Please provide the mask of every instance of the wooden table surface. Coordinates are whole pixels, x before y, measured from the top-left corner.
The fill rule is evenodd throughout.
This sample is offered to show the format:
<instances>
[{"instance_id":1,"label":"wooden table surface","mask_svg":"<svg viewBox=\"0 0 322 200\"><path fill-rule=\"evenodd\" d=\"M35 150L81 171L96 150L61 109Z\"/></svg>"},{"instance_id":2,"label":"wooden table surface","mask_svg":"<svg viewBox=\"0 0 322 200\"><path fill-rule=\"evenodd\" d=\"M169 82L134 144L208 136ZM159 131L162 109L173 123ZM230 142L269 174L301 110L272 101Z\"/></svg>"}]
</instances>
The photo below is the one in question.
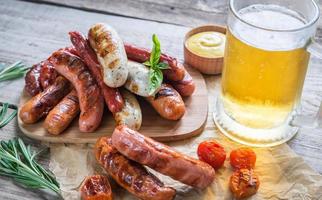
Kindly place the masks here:
<instances>
[{"instance_id":1,"label":"wooden table surface","mask_svg":"<svg viewBox=\"0 0 322 200\"><path fill-rule=\"evenodd\" d=\"M156 32L162 43L162 49L182 60L183 56L182 44L184 35L191 27L210 23L225 24L227 12L227 0L165 0L161 1L145 0L134 1L130 0L93 0L89 1L77 0L53 0L26 2L28 1L0 0L0 62L11 63L21 59L26 65L31 65L44 59L57 49L69 45L68 31L77 30L86 33L91 24L98 22L105 22L115 27L124 40L142 46L150 47L151 35ZM288 143L293 150L304 158L310 166L321 174L322 170L322 129L307 129L301 128L297 136ZM312 58L305 83L302 100L303 114L310 116L316 112L322 98L322 61ZM37 191L23 189L4 177L0 178L0 199L48 199ZM23 79L0 83L0 102L9 102L17 105L24 84ZM0 130L0 139L8 139L22 135L15 119L10 124ZM204 76L209 87L220 88L220 76ZM215 128L210 115L213 110L212 102L210 101L208 122L205 128ZM322 42L322 32L320 22L317 34L318 41ZM44 164L48 159L48 154L41 156L41 160ZM38 144L25 138L28 143Z\"/></svg>"}]
</instances>

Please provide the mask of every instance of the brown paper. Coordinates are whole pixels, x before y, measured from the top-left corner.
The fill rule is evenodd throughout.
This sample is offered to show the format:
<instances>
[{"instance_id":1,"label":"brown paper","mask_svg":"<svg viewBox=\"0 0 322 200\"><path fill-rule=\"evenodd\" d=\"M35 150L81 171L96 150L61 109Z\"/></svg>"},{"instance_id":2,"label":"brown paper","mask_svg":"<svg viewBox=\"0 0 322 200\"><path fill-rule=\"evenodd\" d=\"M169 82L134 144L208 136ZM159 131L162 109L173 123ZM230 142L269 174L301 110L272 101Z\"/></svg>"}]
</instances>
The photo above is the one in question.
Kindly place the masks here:
<instances>
[{"instance_id":1,"label":"brown paper","mask_svg":"<svg viewBox=\"0 0 322 200\"><path fill-rule=\"evenodd\" d=\"M250 198L251 200L260 199L292 199L297 200L322 199L322 176L315 172L306 164L302 158L297 155L285 144L277 147L271 148L254 149L257 155L257 159L255 171L259 176L261 185L257 194ZM177 195L176 200L183 200L233 199L229 190L228 182L232 172L229 162L229 152L233 149L241 146L228 140L214 130L205 130L201 136L187 140L171 143L169 145L181 152L196 158L196 150L199 143L205 140L214 139L218 141L224 146L227 153L227 157L224 167L216 171L216 179L213 184L203 191L196 190L153 171L165 184L174 187L177 191ZM102 173L98 169L92 152L92 148L86 145L50 145L51 149L51 155L50 168L55 174L58 180L61 184L63 195L67 200L79 199L78 187L85 176L97 173ZM112 181L113 194L116 200L121 199L136 199L135 197L118 186Z\"/></svg>"}]
</instances>

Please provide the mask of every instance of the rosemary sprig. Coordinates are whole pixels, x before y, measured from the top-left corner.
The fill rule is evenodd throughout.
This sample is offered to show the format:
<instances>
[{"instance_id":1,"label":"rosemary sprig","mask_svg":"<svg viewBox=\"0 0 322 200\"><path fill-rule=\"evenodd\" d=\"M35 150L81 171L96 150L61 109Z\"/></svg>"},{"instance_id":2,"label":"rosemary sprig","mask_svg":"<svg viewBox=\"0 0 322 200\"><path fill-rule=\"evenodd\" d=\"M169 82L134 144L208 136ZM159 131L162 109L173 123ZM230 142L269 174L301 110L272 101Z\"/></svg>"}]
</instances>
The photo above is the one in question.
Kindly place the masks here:
<instances>
[{"instance_id":1,"label":"rosemary sprig","mask_svg":"<svg viewBox=\"0 0 322 200\"><path fill-rule=\"evenodd\" d=\"M0 111L0 128L2 128L8 124L17 114L17 108L13 108L14 110L13 112L9 114L10 115L6 117L8 111L9 105L9 103L4 103L3 102L2 107Z\"/></svg>"},{"instance_id":2,"label":"rosemary sprig","mask_svg":"<svg viewBox=\"0 0 322 200\"><path fill-rule=\"evenodd\" d=\"M8 141L0 141L0 175L10 177L19 183L29 188L40 189L49 189L53 191L61 198L61 195L59 185L51 171L46 171L41 165L36 162L35 158L39 153L32 151L30 145L26 146L20 138L16 138Z\"/></svg>"},{"instance_id":3,"label":"rosemary sprig","mask_svg":"<svg viewBox=\"0 0 322 200\"><path fill-rule=\"evenodd\" d=\"M0 82L2 81L14 79L22 77L29 68L30 67L26 67L21 61L19 61L12 64L7 67L6 67L0 71Z\"/></svg>"}]
</instances>

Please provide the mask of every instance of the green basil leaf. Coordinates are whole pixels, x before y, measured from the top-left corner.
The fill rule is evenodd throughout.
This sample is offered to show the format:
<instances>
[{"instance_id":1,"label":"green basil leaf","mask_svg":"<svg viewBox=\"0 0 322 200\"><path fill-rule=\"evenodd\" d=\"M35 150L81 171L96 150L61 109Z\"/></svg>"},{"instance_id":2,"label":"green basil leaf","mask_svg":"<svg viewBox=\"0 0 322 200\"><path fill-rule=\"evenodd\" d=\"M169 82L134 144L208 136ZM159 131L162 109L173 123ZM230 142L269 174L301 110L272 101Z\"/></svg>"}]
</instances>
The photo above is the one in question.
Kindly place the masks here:
<instances>
[{"instance_id":1,"label":"green basil leaf","mask_svg":"<svg viewBox=\"0 0 322 200\"><path fill-rule=\"evenodd\" d=\"M163 75L161 70L157 68L155 69L151 68L149 74L149 94L152 95L156 90L157 89L161 86L163 79Z\"/></svg>"},{"instance_id":2,"label":"green basil leaf","mask_svg":"<svg viewBox=\"0 0 322 200\"><path fill-rule=\"evenodd\" d=\"M151 67L151 65L149 60L148 60L143 63L143 64L147 66Z\"/></svg>"},{"instance_id":3,"label":"green basil leaf","mask_svg":"<svg viewBox=\"0 0 322 200\"><path fill-rule=\"evenodd\" d=\"M153 34L152 38L153 42L153 46L152 51L150 57L150 64L153 65L157 65L159 62L160 56L161 54L161 50L160 43L156 35L157 34Z\"/></svg>"},{"instance_id":4,"label":"green basil leaf","mask_svg":"<svg viewBox=\"0 0 322 200\"><path fill-rule=\"evenodd\" d=\"M167 63L161 62L157 64L157 67L162 70L167 69L169 69L169 65Z\"/></svg>"}]
</instances>

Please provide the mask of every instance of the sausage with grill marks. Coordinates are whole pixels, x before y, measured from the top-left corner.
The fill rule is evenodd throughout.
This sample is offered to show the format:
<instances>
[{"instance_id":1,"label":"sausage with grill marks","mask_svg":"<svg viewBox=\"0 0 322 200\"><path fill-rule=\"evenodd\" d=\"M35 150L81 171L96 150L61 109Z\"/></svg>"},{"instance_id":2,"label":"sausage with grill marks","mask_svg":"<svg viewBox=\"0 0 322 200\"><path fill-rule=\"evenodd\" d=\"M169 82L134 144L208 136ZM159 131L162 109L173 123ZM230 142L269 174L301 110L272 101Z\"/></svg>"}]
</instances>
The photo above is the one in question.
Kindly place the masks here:
<instances>
[{"instance_id":1,"label":"sausage with grill marks","mask_svg":"<svg viewBox=\"0 0 322 200\"><path fill-rule=\"evenodd\" d=\"M57 135L64 131L78 114L79 114L80 109L79 107L79 103L76 90L74 88L70 93L61 100L49 113L46 118L44 123L44 127L50 134Z\"/></svg>"},{"instance_id":2,"label":"sausage with grill marks","mask_svg":"<svg viewBox=\"0 0 322 200\"><path fill-rule=\"evenodd\" d=\"M88 70L83 62L79 57L68 52L68 51L61 50L53 53L49 60L54 66L58 73L62 75L68 79L73 85L77 92L78 97L80 104L80 108L81 112L79 120L79 125L80 131L85 132L92 132L96 130L102 120L104 104L102 96L99 88L96 82Z\"/></svg>"},{"instance_id":3,"label":"sausage with grill marks","mask_svg":"<svg viewBox=\"0 0 322 200\"><path fill-rule=\"evenodd\" d=\"M171 86L168 84L162 84L161 87L155 95L155 96L146 97L145 99L150 103L153 107L163 118L171 120L177 120L181 118L184 115L185 111L185 105L181 97L177 91Z\"/></svg>"},{"instance_id":4,"label":"sausage with grill marks","mask_svg":"<svg viewBox=\"0 0 322 200\"><path fill-rule=\"evenodd\" d=\"M22 106L19 113L19 116L22 121L27 124L31 124L36 122L43 117L47 115L50 110L67 94L71 91L71 86L68 80L61 76L60 76L58 77L57 77L54 83L48 87L42 92L38 93L37 95L33 97Z\"/></svg>"},{"instance_id":5,"label":"sausage with grill marks","mask_svg":"<svg viewBox=\"0 0 322 200\"><path fill-rule=\"evenodd\" d=\"M135 162L128 159L116 150L112 144L111 139L107 137L103 137L98 139L94 148L96 160L97 160L114 180L121 186L134 195L141 199L146 200L172 200L175 196L176 192L173 188L164 186L164 184L156 177L148 171L145 167L140 164Z\"/></svg>"},{"instance_id":6,"label":"sausage with grill marks","mask_svg":"<svg viewBox=\"0 0 322 200\"><path fill-rule=\"evenodd\" d=\"M215 175L215 171L209 164L180 153L173 150L167 146L143 135L125 126L117 126L112 135L112 143L115 148L126 157L139 163L147 166L161 173L181 182L196 188L203 189L210 185L214 181Z\"/></svg>"}]
</instances>

